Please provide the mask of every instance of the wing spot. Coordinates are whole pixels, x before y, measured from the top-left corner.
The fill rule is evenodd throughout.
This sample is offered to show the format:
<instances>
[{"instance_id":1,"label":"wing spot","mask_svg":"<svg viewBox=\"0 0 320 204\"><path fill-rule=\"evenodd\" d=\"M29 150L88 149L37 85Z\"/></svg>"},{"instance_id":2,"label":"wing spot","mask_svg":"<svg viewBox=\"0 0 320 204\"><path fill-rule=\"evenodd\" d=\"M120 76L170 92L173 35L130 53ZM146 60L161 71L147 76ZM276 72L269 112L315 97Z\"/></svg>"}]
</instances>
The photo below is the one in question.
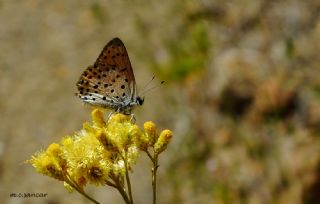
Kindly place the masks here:
<instances>
[{"instance_id":1,"label":"wing spot","mask_svg":"<svg viewBox=\"0 0 320 204\"><path fill-rule=\"evenodd\" d=\"M120 54L118 53L115 55L120 56Z\"/></svg>"},{"instance_id":2,"label":"wing spot","mask_svg":"<svg viewBox=\"0 0 320 204\"><path fill-rule=\"evenodd\" d=\"M114 91L114 89L111 89L111 93L115 92Z\"/></svg>"},{"instance_id":3,"label":"wing spot","mask_svg":"<svg viewBox=\"0 0 320 204\"><path fill-rule=\"evenodd\" d=\"M112 57L114 60L115 56L115 55L113 55Z\"/></svg>"},{"instance_id":4,"label":"wing spot","mask_svg":"<svg viewBox=\"0 0 320 204\"><path fill-rule=\"evenodd\" d=\"M120 96L116 96L117 100L119 97Z\"/></svg>"},{"instance_id":5,"label":"wing spot","mask_svg":"<svg viewBox=\"0 0 320 204\"><path fill-rule=\"evenodd\" d=\"M125 55L126 54L122 54L123 58Z\"/></svg>"},{"instance_id":6,"label":"wing spot","mask_svg":"<svg viewBox=\"0 0 320 204\"><path fill-rule=\"evenodd\" d=\"M94 64L94 68L97 68L99 66L96 64Z\"/></svg>"},{"instance_id":7,"label":"wing spot","mask_svg":"<svg viewBox=\"0 0 320 204\"><path fill-rule=\"evenodd\" d=\"M110 53L110 50L108 50L108 53Z\"/></svg>"},{"instance_id":8,"label":"wing spot","mask_svg":"<svg viewBox=\"0 0 320 204\"><path fill-rule=\"evenodd\" d=\"M107 56L102 57L105 59L107 59Z\"/></svg>"},{"instance_id":9,"label":"wing spot","mask_svg":"<svg viewBox=\"0 0 320 204\"><path fill-rule=\"evenodd\" d=\"M108 86L108 84L104 84L104 87L107 88Z\"/></svg>"},{"instance_id":10,"label":"wing spot","mask_svg":"<svg viewBox=\"0 0 320 204\"><path fill-rule=\"evenodd\" d=\"M121 75L116 75L116 78L119 78L120 76Z\"/></svg>"},{"instance_id":11,"label":"wing spot","mask_svg":"<svg viewBox=\"0 0 320 204\"><path fill-rule=\"evenodd\" d=\"M105 77L108 75L104 74L101 76Z\"/></svg>"},{"instance_id":12,"label":"wing spot","mask_svg":"<svg viewBox=\"0 0 320 204\"><path fill-rule=\"evenodd\" d=\"M91 72L92 70L93 72L92 68L87 69Z\"/></svg>"},{"instance_id":13,"label":"wing spot","mask_svg":"<svg viewBox=\"0 0 320 204\"><path fill-rule=\"evenodd\" d=\"M124 93L122 93L123 98L126 94Z\"/></svg>"},{"instance_id":14,"label":"wing spot","mask_svg":"<svg viewBox=\"0 0 320 204\"><path fill-rule=\"evenodd\" d=\"M123 72L126 71L126 68L123 68L119 71Z\"/></svg>"},{"instance_id":15,"label":"wing spot","mask_svg":"<svg viewBox=\"0 0 320 204\"><path fill-rule=\"evenodd\" d=\"M86 92L89 92L91 90L87 89L86 88Z\"/></svg>"},{"instance_id":16,"label":"wing spot","mask_svg":"<svg viewBox=\"0 0 320 204\"><path fill-rule=\"evenodd\" d=\"M102 82L98 82L98 85L102 84L100 83Z\"/></svg>"},{"instance_id":17,"label":"wing spot","mask_svg":"<svg viewBox=\"0 0 320 204\"><path fill-rule=\"evenodd\" d=\"M115 67L112 67L112 70L115 70Z\"/></svg>"},{"instance_id":18,"label":"wing spot","mask_svg":"<svg viewBox=\"0 0 320 204\"><path fill-rule=\"evenodd\" d=\"M92 76L88 76L88 79L92 79Z\"/></svg>"},{"instance_id":19,"label":"wing spot","mask_svg":"<svg viewBox=\"0 0 320 204\"><path fill-rule=\"evenodd\" d=\"M104 95L102 99L105 100L106 100L106 97Z\"/></svg>"},{"instance_id":20,"label":"wing spot","mask_svg":"<svg viewBox=\"0 0 320 204\"><path fill-rule=\"evenodd\" d=\"M97 72L93 72L93 75L97 75Z\"/></svg>"},{"instance_id":21,"label":"wing spot","mask_svg":"<svg viewBox=\"0 0 320 204\"><path fill-rule=\"evenodd\" d=\"M87 100L87 97L82 98L85 100Z\"/></svg>"},{"instance_id":22,"label":"wing spot","mask_svg":"<svg viewBox=\"0 0 320 204\"><path fill-rule=\"evenodd\" d=\"M109 72L110 70L110 68L107 68L106 71Z\"/></svg>"},{"instance_id":23,"label":"wing spot","mask_svg":"<svg viewBox=\"0 0 320 204\"><path fill-rule=\"evenodd\" d=\"M83 95L83 91L78 92L82 95Z\"/></svg>"},{"instance_id":24,"label":"wing spot","mask_svg":"<svg viewBox=\"0 0 320 204\"><path fill-rule=\"evenodd\" d=\"M128 79L125 79L125 82L128 82Z\"/></svg>"},{"instance_id":25,"label":"wing spot","mask_svg":"<svg viewBox=\"0 0 320 204\"><path fill-rule=\"evenodd\" d=\"M92 98L93 101L95 101L95 98Z\"/></svg>"},{"instance_id":26,"label":"wing spot","mask_svg":"<svg viewBox=\"0 0 320 204\"><path fill-rule=\"evenodd\" d=\"M125 87L125 85L121 85L121 89L124 89Z\"/></svg>"},{"instance_id":27,"label":"wing spot","mask_svg":"<svg viewBox=\"0 0 320 204\"><path fill-rule=\"evenodd\" d=\"M98 87L98 85L93 86L94 89L97 89Z\"/></svg>"},{"instance_id":28,"label":"wing spot","mask_svg":"<svg viewBox=\"0 0 320 204\"><path fill-rule=\"evenodd\" d=\"M94 91L94 93L98 93L98 91Z\"/></svg>"}]
</instances>

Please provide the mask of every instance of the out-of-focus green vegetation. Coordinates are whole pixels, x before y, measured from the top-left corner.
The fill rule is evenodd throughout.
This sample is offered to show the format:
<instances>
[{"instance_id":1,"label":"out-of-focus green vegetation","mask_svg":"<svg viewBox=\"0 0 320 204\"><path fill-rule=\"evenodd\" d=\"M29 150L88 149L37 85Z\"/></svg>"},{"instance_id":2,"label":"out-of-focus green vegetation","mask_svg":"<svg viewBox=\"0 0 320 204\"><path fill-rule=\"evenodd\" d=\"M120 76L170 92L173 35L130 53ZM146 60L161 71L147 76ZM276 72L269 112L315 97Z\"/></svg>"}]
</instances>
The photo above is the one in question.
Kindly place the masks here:
<instances>
[{"instance_id":1,"label":"out-of-focus green vegetation","mask_svg":"<svg viewBox=\"0 0 320 204\"><path fill-rule=\"evenodd\" d=\"M293 1L279 2L269 1L207 2L187 1L193 6L181 5L186 11L175 26L176 31L174 36L165 36L165 47L169 60L160 67L155 63L162 73L176 90L170 97L183 97L176 105L178 110L183 113L172 112L189 119L186 126L167 173L164 177L169 176L171 191L166 203L205 203L209 200L218 203L319 203L319 152L320 148L319 131L320 119L318 115L320 106L318 94L318 75L320 70L316 55L319 50L320 31L319 4L314 1L303 2Z\"/></svg>"}]
</instances>

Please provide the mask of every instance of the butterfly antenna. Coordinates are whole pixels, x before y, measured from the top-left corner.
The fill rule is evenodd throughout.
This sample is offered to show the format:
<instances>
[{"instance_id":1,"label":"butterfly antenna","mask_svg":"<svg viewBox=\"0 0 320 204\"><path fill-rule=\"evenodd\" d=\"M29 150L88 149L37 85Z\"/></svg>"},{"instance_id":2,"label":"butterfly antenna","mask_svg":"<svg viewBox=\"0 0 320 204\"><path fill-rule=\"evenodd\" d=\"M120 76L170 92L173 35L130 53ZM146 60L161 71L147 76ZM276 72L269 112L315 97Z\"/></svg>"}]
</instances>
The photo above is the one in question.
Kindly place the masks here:
<instances>
[{"instance_id":1,"label":"butterfly antenna","mask_svg":"<svg viewBox=\"0 0 320 204\"><path fill-rule=\"evenodd\" d=\"M158 84L148 89L143 90L140 94L141 97L143 97L147 95L147 93L150 93L150 91L155 89L160 87L158 86L161 85L165 83L165 81L161 81L160 84Z\"/></svg>"},{"instance_id":2,"label":"butterfly antenna","mask_svg":"<svg viewBox=\"0 0 320 204\"><path fill-rule=\"evenodd\" d=\"M141 92L144 92L150 83L155 79L155 75L153 75L151 79L152 80L150 80L145 84L141 90Z\"/></svg>"}]
</instances>

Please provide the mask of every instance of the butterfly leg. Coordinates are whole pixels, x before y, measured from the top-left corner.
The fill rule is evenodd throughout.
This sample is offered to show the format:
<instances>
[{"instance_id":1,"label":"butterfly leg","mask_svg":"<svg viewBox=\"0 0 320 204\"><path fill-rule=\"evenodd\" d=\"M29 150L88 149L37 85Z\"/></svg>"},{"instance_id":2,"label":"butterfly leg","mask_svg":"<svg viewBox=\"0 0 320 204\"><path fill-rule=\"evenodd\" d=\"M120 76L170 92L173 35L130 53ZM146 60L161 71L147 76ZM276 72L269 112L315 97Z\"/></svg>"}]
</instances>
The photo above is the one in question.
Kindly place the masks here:
<instances>
[{"instance_id":1,"label":"butterfly leg","mask_svg":"<svg viewBox=\"0 0 320 204\"><path fill-rule=\"evenodd\" d=\"M130 120L133 124L134 123L136 122L136 118L135 118L134 114L130 114L131 117Z\"/></svg>"},{"instance_id":2,"label":"butterfly leg","mask_svg":"<svg viewBox=\"0 0 320 204\"><path fill-rule=\"evenodd\" d=\"M107 121L109 121L109 120L113 114L112 110L108 115L107 117Z\"/></svg>"}]
</instances>

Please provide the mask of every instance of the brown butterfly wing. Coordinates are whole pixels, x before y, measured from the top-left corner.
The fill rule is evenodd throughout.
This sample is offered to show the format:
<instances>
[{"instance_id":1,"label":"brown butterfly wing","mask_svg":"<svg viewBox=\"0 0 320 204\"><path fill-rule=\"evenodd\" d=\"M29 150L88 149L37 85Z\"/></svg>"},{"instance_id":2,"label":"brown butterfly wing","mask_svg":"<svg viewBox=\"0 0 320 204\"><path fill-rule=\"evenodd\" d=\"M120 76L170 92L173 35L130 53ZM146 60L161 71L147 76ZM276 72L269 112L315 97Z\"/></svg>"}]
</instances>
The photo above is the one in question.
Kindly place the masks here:
<instances>
[{"instance_id":1,"label":"brown butterfly wing","mask_svg":"<svg viewBox=\"0 0 320 204\"><path fill-rule=\"evenodd\" d=\"M94 104L97 105L105 106L104 102L91 97L92 93L98 94L102 96L104 101L106 97L107 98L112 98L118 101L123 101L134 98L136 95L136 86L134 74L131 65L127 51L122 41L118 38L113 38L104 48L94 64L94 65L87 68L80 77L80 78L77 84L78 89L80 98L93 100Z\"/></svg>"},{"instance_id":2,"label":"brown butterfly wing","mask_svg":"<svg viewBox=\"0 0 320 204\"><path fill-rule=\"evenodd\" d=\"M115 38L106 45L94 64L95 67L106 67L106 70L109 74L106 81L111 81L114 86L115 90L115 95L123 95L123 91L130 87L134 88L132 92L135 96L135 79L127 51L122 41L118 38ZM127 84L130 86L125 86L125 89L120 87ZM109 71L108 67L111 67L111 70Z\"/></svg>"}]
</instances>

